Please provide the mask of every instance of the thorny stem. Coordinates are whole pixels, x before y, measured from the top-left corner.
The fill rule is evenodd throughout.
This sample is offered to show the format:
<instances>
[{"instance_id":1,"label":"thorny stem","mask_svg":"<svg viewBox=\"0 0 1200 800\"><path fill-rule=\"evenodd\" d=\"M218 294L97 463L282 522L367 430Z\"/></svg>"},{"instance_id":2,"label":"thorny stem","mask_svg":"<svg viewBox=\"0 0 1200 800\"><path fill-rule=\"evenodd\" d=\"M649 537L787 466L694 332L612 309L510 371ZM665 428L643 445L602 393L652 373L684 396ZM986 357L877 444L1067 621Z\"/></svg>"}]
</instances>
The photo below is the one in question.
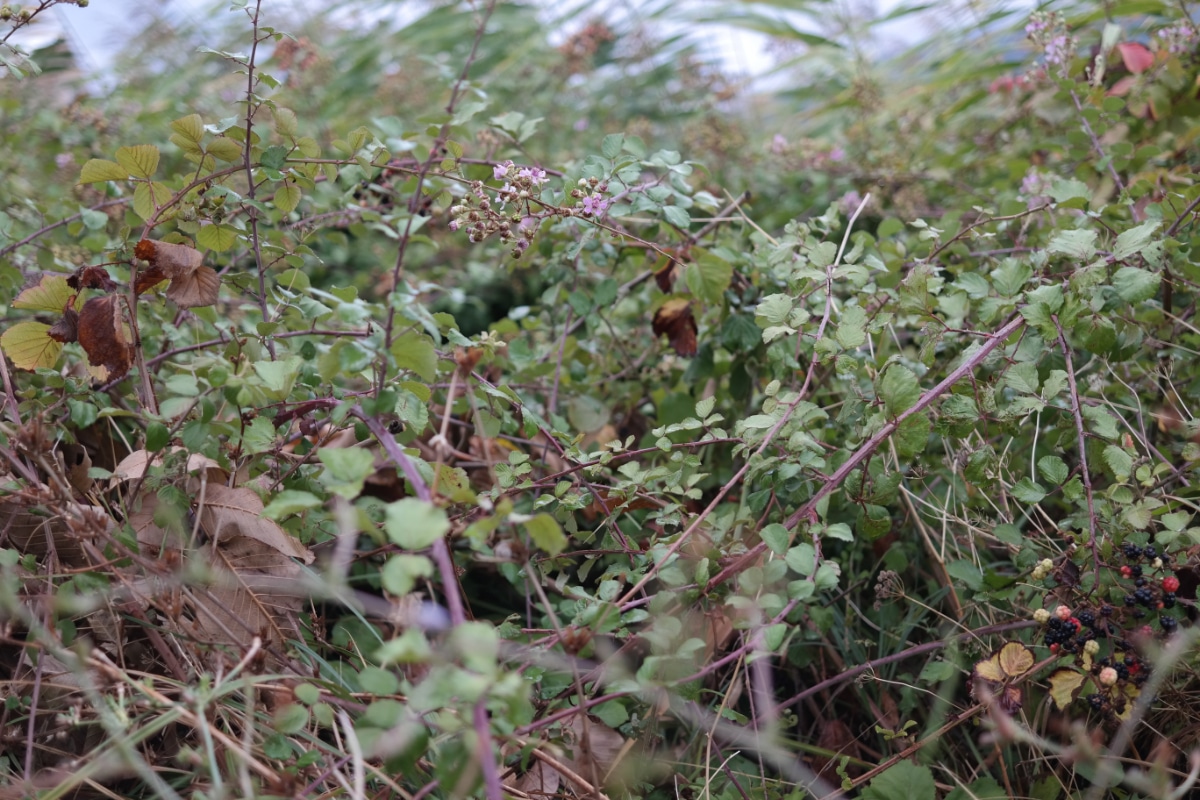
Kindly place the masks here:
<instances>
[{"instance_id":1,"label":"thorny stem","mask_svg":"<svg viewBox=\"0 0 1200 800\"><path fill-rule=\"evenodd\" d=\"M1023 317L1017 316L1011 319L984 344L967 358L941 382L927 392L911 407L902 412L892 421L885 425L856 451L846 462L827 478L810 499L785 521L784 526L792 529L803 520L814 518L818 503L838 488L848 475L870 457L896 430L905 419L923 411L960 379L970 373L986 359L992 351L1024 326ZM706 591L712 589L749 565L765 551L767 545L761 541L739 559L725 568L708 582Z\"/></svg>"},{"instance_id":2,"label":"thorny stem","mask_svg":"<svg viewBox=\"0 0 1200 800\"><path fill-rule=\"evenodd\" d=\"M1102 160L1106 159L1105 150L1099 138L1092 128L1084 112L1081 102L1077 93L1072 89L1069 93L1077 112L1083 129L1088 136L1096 153ZM1116 186L1121 193L1125 193L1126 189L1122 180L1111 159L1107 159L1109 172ZM1130 206L1132 216L1135 222L1140 220L1141 215L1135 206Z\"/></svg>"},{"instance_id":3,"label":"thorny stem","mask_svg":"<svg viewBox=\"0 0 1200 800\"><path fill-rule=\"evenodd\" d=\"M1088 512L1089 545L1092 551L1094 571L1099 574L1100 565L1097 544L1097 518L1094 506L1093 491L1086 453L1086 437L1083 424L1080 400L1071 350L1066 341L1063 330L1056 315L1050 315L1058 334L1058 343L1065 361L1073 416L1076 430L1082 480L1084 485Z\"/></svg>"},{"instance_id":4,"label":"thorny stem","mask_svg":"<svg viewBox=\"0 0 1200 800\"><path fill-rule=\"evenodd\" d=\"M256 108L254 100L254 90L257 79L255 71L257 48L260 41L259 30L262 0L256 0L254 11L249 13L252 27L252 45L250 54L245 63L247 73L245 139L243 150L243 163L247 179L247 188L246 197L250 202L246 206L255 261L257 269L259 300L263 321L267 324L270 320L266 286L266 271L263 261L258 225L258 213L253 204L256 192L252 159L253 121ZM273 339L267 336L266 345L272 360L277 356Z\"/></svg>"}]
</instances>

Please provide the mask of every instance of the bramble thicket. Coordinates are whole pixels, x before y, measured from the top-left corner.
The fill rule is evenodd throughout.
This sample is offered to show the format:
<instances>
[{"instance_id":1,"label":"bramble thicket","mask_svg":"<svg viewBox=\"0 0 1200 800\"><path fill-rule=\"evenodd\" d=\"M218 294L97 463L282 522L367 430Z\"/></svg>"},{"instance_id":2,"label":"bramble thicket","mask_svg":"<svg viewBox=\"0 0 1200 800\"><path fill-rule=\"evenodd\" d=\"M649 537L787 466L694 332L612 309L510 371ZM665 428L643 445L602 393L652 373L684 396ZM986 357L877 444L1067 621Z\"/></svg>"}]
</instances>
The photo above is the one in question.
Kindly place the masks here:
<instances>
[{"instance_id":1,"label":"bramble thicket","mask_svg":"<svg viewBox=\"0 0 1200 800\"><path fill-rule=\"evenodd\" d=\"M1200 41L1188 1L1056 2L1038 10L965 3L910 51L879 45L878 26L923 12L913 5L876 18L847 2L646 4L617 13L486 0L422 4L348 2L310 16L270 0L234 0L194 29L154 21L129 37L110 84L81 76L65 43L26 53L20 33L74 0L0 7L0 381L0 798L550 798L1184 798L1200 776L1196 595L1200 582L1200 330L1198 320ZM693 33L717 22L767 33L777 66L767 82L732 76Z\"/></svg>"}]
</instances>

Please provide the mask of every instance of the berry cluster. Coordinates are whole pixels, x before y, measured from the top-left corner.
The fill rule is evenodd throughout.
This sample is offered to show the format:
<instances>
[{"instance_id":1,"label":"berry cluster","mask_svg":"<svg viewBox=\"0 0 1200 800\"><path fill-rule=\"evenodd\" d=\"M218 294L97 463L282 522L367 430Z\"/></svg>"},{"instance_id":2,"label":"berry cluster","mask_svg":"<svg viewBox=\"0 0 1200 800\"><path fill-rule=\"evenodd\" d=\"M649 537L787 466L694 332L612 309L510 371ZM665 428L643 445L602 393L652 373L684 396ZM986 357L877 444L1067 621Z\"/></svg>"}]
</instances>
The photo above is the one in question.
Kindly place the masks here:
<instances>
[{"instance_id":1,"label":"berry cluster","mask_svg":"<svg viewBox=\"0 0 1200 800\"><path fill-rule=\"evenodd\" d=\"M1035 611L1034 618L1043 624L1042 636L1051 653L1076 655L1078 666L1091 675L1094 691L1084 697L1089 706L1106 717L1122 713L1148 677L1151 666L1139 653L1137 644L1155 636L1155 630L1143 620L1156 617L1163 636L1169 636L1179 628L1179 620L1169 611L1178 605L1179 578L1168 571L1157 547L1126 542L1118 551L1126 563L1117 568L1108 594L1116 603L1096 602L1090 593L1087 603L1074 609L1066 605ZM1052 570L1044 561L1032 572L1035 580L1047 577Z\"/></svg>"}]
</instances>

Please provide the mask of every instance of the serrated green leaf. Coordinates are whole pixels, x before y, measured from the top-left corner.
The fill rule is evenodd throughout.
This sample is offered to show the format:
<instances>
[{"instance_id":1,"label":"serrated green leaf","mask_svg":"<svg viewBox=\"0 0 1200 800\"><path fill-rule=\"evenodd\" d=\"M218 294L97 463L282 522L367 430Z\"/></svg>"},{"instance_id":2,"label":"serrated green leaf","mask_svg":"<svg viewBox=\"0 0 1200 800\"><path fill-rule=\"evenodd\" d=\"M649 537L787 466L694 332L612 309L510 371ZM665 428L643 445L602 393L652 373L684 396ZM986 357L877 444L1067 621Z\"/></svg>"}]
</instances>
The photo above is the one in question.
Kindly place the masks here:
<instances>
[{"instance_id":1,"label":"serrated green leaf","mask_svg":"<svg viewBox=\"0 0 1200 800\"><path fill-rule=\"evenodd\" d=\"M291 183L284 183L276 192L274 196L274 205L285 214L291 213L298 205L302 197L302 191L299 186Z\"/></svg>"},{"instance_id":2,"label":"serrated green leaf","mask_svg":"<svg viewBox=\"0 0 1200 800\"><path fill-rule=\"evenodd\" d=\"M1051 239L1047 247L1047 252L1062 254L1083 261L1089 261L1096 253L1095 243L1097 236L1096 231L1084 229L1086 230L1070 230L1057 232Z\"/></svg>"},{"instance_id":3,"label":"serrated green leaf","mask_svg":"<svg viewBox=\"0 0 1200 800\"><path fill-rule=\"evenodd\" d=\"M1041 501L1046 496L1046 490L1030 478L1027 477L1022 479L1012 487L1011 492L1014 497L1020 502L1032 505Z\"/></svg>"},{"instance_id":4,"label":"serrated green leaf","mask_svg":"<svg viewBox=\"0 0 1200 800\"><path fill-rule=\"evenodd\" d=\"M202 118L197 114L191 114L175 120L170 123L170 127L176 134L190 142L197 144L201 141L204 131Z\"/></svg>"},{"instance_id":5,"label":"serrated green leaf","mask_svg":"<svg viewBox=\"0 0 1200 800\"><path fill-rule=\"evenodd\" d=\"M326 447L320 449L316 455L326 468L321 477L322 482L333 492L349 500L356 498L362 493L365 479L375 471L375 458L373 453L361 447L333 448Z\"/></svg>"},{"instance_id":6,"label":"serrated green leaf","mask_svg":"<svg viewBox=\"0 0 1200 800\"><path fill-rule=\"evenodd\" d=\"M1123 481L1128 479L1132 471L1133 465L1133 457L1123 449L1115 445L1108 445L1104 448L1103 455L1105 462L1113 472L1118 481Z\"/></svg>"},{"instance_id":7,"label":"serrated green leaf","mask_svg":"<svg viewBox=\"0 0 1200 800\"><path fill-rule=\"evenodd\" d=\"M601 151L605 158L612 160L617 158L620 154L624 143L624 134L619 133L611 134L605 136L602 142Z\"/></svg>"},{"instance_id":8,"label":"serrated green leaf","mask_svg":"<svg viewBox=\"0 0 1200 800\"><path fill-rule=\"evenodd\" d=\"M81 170L79 184L86 184L111 181L121 181L129 178L129 174L125 169L115 162L103 159L91 159L86 162Z\"/></svg>"},{"instance_id":9,"label":"serrated green leaf","mask_svg":"<svg viewBox=\"0 0 1200 800\"><path fill-rule=\"evenodd\" d=\"M693 294L713 304L721 303L724 292L730 284L733 271L732 265L726 261L710 254L705 254L685 266L683 276L687 287Z\"/></svg>"},{"instance_id":10,"label":"serrated green leaf","mask_svg":"<svg viewBox=\"0 0 1200 800\"><path fill-rule=\"evenodd\" d=\"M222 161L231 162L236 162L242 160L243 156L243 149L241 144L225 136L214 138L205 149L207 153Z\"/></svg>"},{"instance_id":11,"label":"serrated green leaf","mask_svg":"<svg viewBox=\"0 0 1200 800\"><path fill-rule=\"evenodd\" d=\"M776 523L772 523L763 527L759 532L762 540L768 547L771 551L777 555L782 555L787 552L790 539L790 535L788 531L782 524Z\"/></svg>"},{"instance_id":12,"label":"serrated green leaf","mask_svg":"<svg viewBox=\"0 0 1200 800\"><path fill-rule=\"evenodd\" d=\"M141 182L135 187L132 207L135 213L144 220L150 220L164 207L171 201L173 194L167 186L158 182Z\"/></svg>"},{"instance_id":13,"label":"serrated green leaf","mask_svg":"<svg viewBox=\"0 0 1200 800\"><path fill-rule=\"evenodd\" d=\"M393 343L390 351L395 359L398 368L412 370L425 381L432 381L436 378L438 360L433 341L427 336L413 330L397 338Z\"/></svg>"},{"instance_id":14,"label":"serrated green leaf","mask_svg":"<svg viewBox=\"0 0 1200 800\"><path fill-rule=\"evenodd\" d=\"M1161 225L1161 221L1152 219L1144 222L1136 227L1125 230L1118 237L1112 249L1112 258L1117 261L1124 261L1140 253L1152 240L1155 233Z\"/></svg>"},{"instance_id":15,"label":"serrated green leaf","mask_svg":"<svg viewBox=\"0 0 1200 800\"><path fill-rule=\"evenodd\" d=\"M853 349L862 345L866 340L866 332L867 314L864 308L856 306L851 306L844 309L838 324L834 337L843 349Z\"/></svg>"},{"instance_id":16,"label":"serrated green leaf","mask_svg":"<svg viewBox=\"0 0 1200 800\"><path fill-rule=\"evenodd\" d=\"M1110 440L1115 439L1118 435L1117 419L1105 408L1094 406L1083 405L1080 410L1089 423L1088 427L1096 434L1101 437Z\"/></svg>"},{"instance_id":17,"label":"serrated green leaf","mask_svg":"<svg viewBox=\"0 0 1200 800\"><path fill-rule=\"evenodd\" d=\"M296 114L291 110L277 105L273 110L273 116L275 124L275 131L282 137L288 139L293 138L298 131L297 118Z\"/></svg>"},{"instance_id":18,"label":"serrated green leaf","mask_svg":"<svg viewBox=\"0 0 1200 800\"><path fill-rule=\"evenodd\" d=\"M239 233L236 229L224 224L211 224L202 226L196 236L197 245L201 248L206 248L219 252L223 252L233 247L238 241Z\"/></svg>"},{"instance_id":19,"label":"serrated green leaf","mask_svg":"<svg viewBox=\"0 0 1200 800\"><path fill-rule=\"evenodd\" d=\"M153 176L159 163L160 156L158 148L153 145L137 145L118 148L115 156L117 164L135 178L147 179Z\"/></svg>"},{"instance_id":20,"label":"serrated green leaf","mask_svg":"<svg viewBox=\"0 0 1200 800\"><path fill-rule=\"evenodd\" d=\"M1038 469L1041 476L1049 482L1055 485L1060 485L1066 480L1069 474L1069 469L1065 462L1060 458L1056 456L1043 456L1037 463Z\"/></svg>"},{"instance_id":21,"label":"serrated green leaf","mask_svg":"<svg viewBox=\"0 0 1200 800\"><path fill-rule=\"evenodd\" d=\"M20 369L29 370L54 367L62 351L63 344L49 337L50 326L36 321L22 321L8 327L0 337L0 350Z\"/></svg>"},{"instance_id":22,"label":"serrated green leaf","mask_svg":"<svg viewBox=\"0 0 1200 800\"><path fill-rule=\"evenodd\" d=\"M1121 267L1115 274L1113 280L1113 286L1124 301L1131 303L1137 303L1153 298L1158 291L1161 280L1161 274L1134 267Z\"/></svg>"},{"instance_id":23,"label":"serrated green leaf","mask_svg":"<svg viewBox=\"0 0 1200 800\"><path fill-rule=\"evenodd\" d=\"M906 367L900 364L892 364L884 373L879 383L878 396L884 402L886 411L889 417L894 417L916 404L920 397L920 389L918 381L914 373Z\"/></svg>"}]
</instances>

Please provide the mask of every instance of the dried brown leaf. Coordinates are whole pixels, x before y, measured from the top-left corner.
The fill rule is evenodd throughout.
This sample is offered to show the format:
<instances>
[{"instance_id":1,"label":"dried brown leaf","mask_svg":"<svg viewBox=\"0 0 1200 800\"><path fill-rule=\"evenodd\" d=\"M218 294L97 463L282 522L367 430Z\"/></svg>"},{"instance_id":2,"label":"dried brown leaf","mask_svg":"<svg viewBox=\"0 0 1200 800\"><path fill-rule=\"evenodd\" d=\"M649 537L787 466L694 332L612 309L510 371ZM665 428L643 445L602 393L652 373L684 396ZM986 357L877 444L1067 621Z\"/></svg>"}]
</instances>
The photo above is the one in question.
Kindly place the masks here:
<instances>
[{"instance_id":1,"label":"dried brown leaf","mask_svg":"<svg viewBox=\"0 0 1200 800\"><path fill-rule=\"evenodd\" d=\"M71 307L64 307L63 317L50 328L47 334L50 338L61 343L69 343L78 341L78 331L79 313Z\"/></svg>"},{"instance_id":2,"label":"dried brown leaf","mask_svg":"<svg viewBox=\"0 0 1200 800\"><path fill-rule=\"evenodd\" d=\"M66 280L68 286L78 292L83 289L96 289L106 292L111 292L118 288L117 284L103 267L92 265L82 267Z\"/></svg>"},{"instance_id":3,"label":"dried brown leaf","mask_svg":"<svg viewBox=\"0 0 1200 800\"><path fill-rule=\"evenodd\" d=\"M216 302L219 293L220 279L215 270L203 264L203 257L200 251L187 245L144 239L135 244L134 253L138 258L149 262L151 266L144 281L140 276L134 291L143 291L155 284L147 282L156 277L156 284L164 277L171 282L165 294L181 308L188 308L211 305Z\"/></svg>"},{"instance_id":4,"label":"dried brown leaf","mask_svg":"<svg viewBox=\"0 0 1200 800\"><path fill-rule=\"evenodd\" d=\"M124 376L132 365L133 351L128 328L119 298L116 294L91 298L84 306L79 316L78 327L78 341L86 352L91 366L104 369L104 380L115 380Z\"/></svg>"},{"instance_id":5,"label":"dried brown leaf","mask_svg":"<svg viewBox=\"0 0 1200 800\"><path fill-rule=\"evenodd\" d=\"M698 327L693 314L690 301L682 298L674 298L666 301L655 313L652 324L653 331L656 336L667 335L670 344L678 355L686 357L696 356L697 350Z\"/></svg>"}]
</instances>

